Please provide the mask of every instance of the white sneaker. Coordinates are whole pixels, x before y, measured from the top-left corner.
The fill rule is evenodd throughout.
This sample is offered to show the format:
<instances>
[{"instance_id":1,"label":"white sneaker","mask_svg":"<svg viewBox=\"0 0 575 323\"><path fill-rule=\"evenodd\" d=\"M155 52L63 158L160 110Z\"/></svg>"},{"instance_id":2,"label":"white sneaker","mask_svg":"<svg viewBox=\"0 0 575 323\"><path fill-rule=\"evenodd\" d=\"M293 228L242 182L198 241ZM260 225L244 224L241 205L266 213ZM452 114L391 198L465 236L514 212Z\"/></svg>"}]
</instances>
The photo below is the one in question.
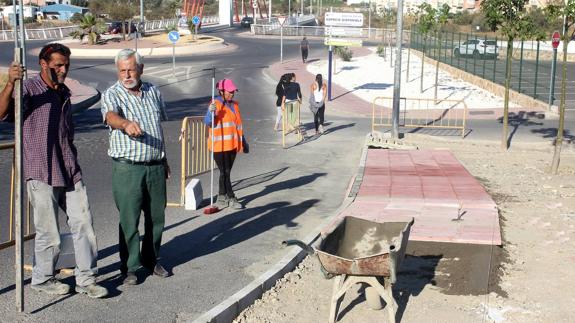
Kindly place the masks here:
<instances>
[{"instance_id":1,"label":"white sneaker","mask_svg":"<svg viewBox=\"0 0 575 323\"><path fill-rule=\"evenodd\" d=\"M319 125L319 133L322 134L324 133L323 125Z\"/></svg>"}]
</instances>

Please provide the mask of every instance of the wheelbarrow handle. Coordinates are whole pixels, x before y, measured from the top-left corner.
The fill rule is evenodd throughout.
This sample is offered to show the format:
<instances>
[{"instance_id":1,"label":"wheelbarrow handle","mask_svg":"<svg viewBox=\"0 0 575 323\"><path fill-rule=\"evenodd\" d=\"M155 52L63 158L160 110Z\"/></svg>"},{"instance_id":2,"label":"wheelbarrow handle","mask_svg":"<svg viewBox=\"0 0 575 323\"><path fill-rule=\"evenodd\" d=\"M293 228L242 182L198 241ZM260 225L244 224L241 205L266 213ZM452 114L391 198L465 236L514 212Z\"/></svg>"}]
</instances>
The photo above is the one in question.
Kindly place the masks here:
<instances>
[{"instance_id":1,"label":"wheelbarrow handle","mask_svg":"<svg viewBox=\"0 0 575 323\"><path fill-rule=\"evenodd\" d=\"M315 252L314 248L308 245L302 241L295 239L289 239L291 240L286 240L282 242L282 245L286 247L295 245L301 248L305 251L310 255L314 255L316 253Z\"/></svg>"}]
</instances>

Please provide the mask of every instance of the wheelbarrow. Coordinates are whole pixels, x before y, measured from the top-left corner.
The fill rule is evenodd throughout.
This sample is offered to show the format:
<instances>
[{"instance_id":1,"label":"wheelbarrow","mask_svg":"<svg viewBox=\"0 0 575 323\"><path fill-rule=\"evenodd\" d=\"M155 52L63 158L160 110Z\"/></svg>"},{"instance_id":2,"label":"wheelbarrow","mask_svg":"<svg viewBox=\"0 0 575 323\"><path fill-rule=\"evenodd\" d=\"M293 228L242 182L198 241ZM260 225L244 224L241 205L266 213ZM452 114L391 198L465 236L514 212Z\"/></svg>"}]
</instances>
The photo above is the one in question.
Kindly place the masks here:
<instances>
[{"instance_id":1,"label":"wheelbarrow","mask_svg":"<svg viewBox=\"0 0 575 323\"><path fill-rule=\"evenodd\" d=\"M385 300L390 322L395 322L397 304L392 294L392 285L396 282L398 272L406 251L410 231L414 222L413 218L405 222L375 222L355 217L347 216L330 232L322 236L318 248L310 246L298 240L288 240L283 242L284 246L296 245L306 250L309 254L317 256L325 278L336 277L332 294L329 323L336 322L339 304L348 289L357 284L366 284L365 296L369 306L374 309L382 309L381 299Z\"/></svg>"}]
</instances>

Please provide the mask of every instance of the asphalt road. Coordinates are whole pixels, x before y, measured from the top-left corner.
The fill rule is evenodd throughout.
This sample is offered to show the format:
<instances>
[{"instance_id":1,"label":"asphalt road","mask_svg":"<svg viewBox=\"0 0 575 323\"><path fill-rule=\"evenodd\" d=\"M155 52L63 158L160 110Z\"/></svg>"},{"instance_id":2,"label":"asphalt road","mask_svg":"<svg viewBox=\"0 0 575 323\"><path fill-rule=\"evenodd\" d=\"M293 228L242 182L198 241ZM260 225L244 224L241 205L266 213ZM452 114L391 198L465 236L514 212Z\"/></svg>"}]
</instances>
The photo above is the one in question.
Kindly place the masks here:
<instances>
[{"instance_id":1,"label":"asphalt road","mask_svg":"<svg viewBox=\"0 0 575 323\"><path fill-rule=\"evenodd\" d=\"M164 280L150 276L140 285L128 288L122 286L118 277L119 269L117 249L117 214L111 195L111 163L107 155L107 130L103 125L98 105L76 117L76 142L94 217L94 223L99 242L100 280L112 291L110 299L94 301L75 294L57 298L35 293L26 288L26 314L18 315L14 312L13 259L12 249L0 251L0 321L154 321L165 322L196 317L245 286L283 256L280 242L288 238L302 238L331 215L340 204L345 190L358 165L359 155L364 136L369 130L369 119L332 116L327 112L328 134L287 149L281 149L280 136L272 130L275 113L275 81L267 73L267 67L279 59L279 41L238 36L236 29L216 33L228 42L238 46L237 51L199 55L178 59L176 79L172 75L170 58L146 60L145 78L159 86L167 102L170 121L164 124L168 157L174 172L169 182L169 201L178 200L179 154L178 134L183 116L203 115L211 92L211 73L203 70L215 66L218 78L232 78L240 90L238 96L252 153L239 157L233 173L234 184L240 200L248 207L238 212L224 211L206 218L200 211L186 211L181 208L168 208L162 251L162 263L175 274ZM113 59L100 60L73 60L69 76L103 91L116 81ZM513 140L530 142L536 140L548 141L556 123L555 119L539 119L535 116L518 117ZM7 152L0 152L0 220L7 217L8 182L11 157ZM501 126L497 120L470 121L469 138L498 140ZM284 39L284 59L299 59L298 39ZM11 43L0 43L0 66L6 66L11 60ZM326 51L318 41L312 41L311 57L325 57ZM9 124L0 125L0 142L12 138ZM209 176L201 176L205 199L209 197ZM27 263L31 261L31 243L26 248ZM311 115L305 110L303 116L310 128ZM458 136L453 133L438 131L435 135ZM30 42L28 47L41 46L44 42ZM62 228L66 231L65 218L61 216ZM29 55L28 62L35 62L36 58ZM575 122L571 114L569 124ZM7 228L3 221L0 228Z\"/></svg>"},{"instance_id":2,"label":"asphalt road","mask_svg":"<svg viewBox=\"0 0 575 323\"><path fill-rule=\"evenodd\" d=\"M117 250L117 214L111 194L111 163L106 154L108 137L97 106L76 117L76 142L91 205L99 246L100 279L111 291L111 298L95 301L75 294L59 298L36 293L26 288L26 314L18 315L14 312L13 249L0 251L0 321L120 321L147 321L170 322L182 317L193 318L208 310L242 288L280 259L285 254L280 241L291 238L302 238L331 216L343 199L344 192L357 167L364 136L369 128L368 120L344 118L327 115L328 130L326 135L283 150L279 134L272 130L275 114L275 81L266 75L266 68L279 58L279 41L276 47L266 40L236 37L235 31L218 33L227 41L240 47L232 52L201 55L177 60L178 71L186 71L172 78L171 58L146 60L145 78L160 86L167 103L170 120L164 124L168 158L173 170L173 177L169 181L169 201L178 201L179 155L179 132L183 116L203 115L211 94L211 73L202 69L216 66L218 78L232 78L241 91L237 94L252 152L238 157L232 176L238 197L248 208L234 212L226 210L208 217L197 211L186 211L182 208L168 207L161 262L175 274L165 280L148 276L141 285L127 288L121 284ZM73 60L70 76L102 91L115 82L115 69L112 60L91 61ZM0 189L2 220L7 218L8 183L11 158L9 153L0 152L0 180L3 184ZM285 59L295 58L299 54L297 40L285 42ZM200 176L206 199L209 193L209 176ZM10 126L5 124L1 127L3 140L10 139ZM31 243L26 244L26 262L31 263ZM304 111L303 116L309 128L312 118L310 112ZM7 65L11 55L4 55L0 64ZM65 217L61 215L61 227L66 232ZM73 279L67 277L66 282L73 283Z\"/></svg>"}]
</instances>

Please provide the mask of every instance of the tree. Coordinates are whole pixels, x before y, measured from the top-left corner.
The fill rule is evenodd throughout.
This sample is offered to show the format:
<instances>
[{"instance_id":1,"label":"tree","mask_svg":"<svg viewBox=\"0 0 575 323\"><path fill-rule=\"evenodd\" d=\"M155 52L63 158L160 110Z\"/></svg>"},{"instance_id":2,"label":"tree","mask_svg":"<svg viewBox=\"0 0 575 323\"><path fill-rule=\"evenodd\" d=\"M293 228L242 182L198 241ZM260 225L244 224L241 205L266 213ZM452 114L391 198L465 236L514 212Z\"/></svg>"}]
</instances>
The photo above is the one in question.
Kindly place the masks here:
<instances>
[{"instance_id":1,"label":"tree","mask_svg":"<svg viewBox=\"0 0 575 323\"><path fill-rule=\"evenodd\" d=\"M112 19L116 20L121 21L122 25L122 39L125 40L126 38L126 28L128 25L128 33L131 29L132 23L131 24L132 19L135 14L138 7L129 0L127 1L114 1L107 4L107 10Z\"/></svg>"},{"instance_id":2,"label":"tree","mask_svg":"<svg viewBox=\"0 0 575 323\"><path fill-rule=\"evenodd\" d=\"M71 0L70 3L72 5L82 7L87 7L89 6L89 2L86 0Z\"/></svg>"},{"instance_id":3,"label":"tree","mask_svg":"<svg viewBox=\"0 0 575 323\"><path fill-rule=\"evenodd\" d=\"M567 71L567 50L569 42L575 35L575 29L571 29L575 26L575 0L567 0L566 3L560 4L552 4L547 7L547 14L552 20L560 17L564 17L563 30L563 48L562 69L561 96L559 110L559 122L551 168L550 169L553 174L557 174L560 161L561 148L562 148L564 132L565 106L566 93Z\"/></svg>"},{"instance_id":4,"label":"tree","mask_svg":"<svg viewBox=\"0 0 575 323\"><path fill-rule=\"evenodd\" d=\"M103 21L90 14L86 14L82 19L77 30L71 34L73 38L78 38L83 42L84 37L88 37L88 44L92 45L96 44L100 37L100 35L106 31L106 26Z\"/></svg>"},{"instance_id":5,"label":"tree","mask_svg":"<svg viewBox=\"0 0 575 323\"><path fill-rule=\"evenodd\" d=\"M449 16L450 6L444 3L437 11L437 22L435 25L436 29L437 41L440 45L441 43L442 27L446 25L448 21ZM434 94L434 103L437 103L438 87L439 62L441 54L439 54L439 57L436 57L435 85ZM440 46L440 50L441 50L443 46Z\"/></svg>"},{"instance_id":6,"label":"tree","mask_svg":"<svg viewBox=\"0 0 575 323\"><path fill-rule=\"evenodd\" d=\"M435 19L436 15L436 11L430 4L423 2L418 8L418 22L417 29L419 33L423 35L422 61L421 69L420 86L420 93L424 92L423 91L423 81L425 58L425 54L428 35L430 31L432 31L436 23Z\"/></svg>"},{"instance_id":7,"label":"tree","mask_svg":"<svg viewBox=\"0 0 575 323\"><path fill-rule=\"evenodd\" d=\"M511 69L513 45L513 41L522 35L529 37L534 31L535 27L526 12L525 7L529 0L486 0L481 3L481 10L485 17L488 26L493 32L498 30L507 38L506 71L503 122L501 148L507 150L509 146L508 131L509 107L509 97L511 77Z\"/></svg>"}]
</instances>

